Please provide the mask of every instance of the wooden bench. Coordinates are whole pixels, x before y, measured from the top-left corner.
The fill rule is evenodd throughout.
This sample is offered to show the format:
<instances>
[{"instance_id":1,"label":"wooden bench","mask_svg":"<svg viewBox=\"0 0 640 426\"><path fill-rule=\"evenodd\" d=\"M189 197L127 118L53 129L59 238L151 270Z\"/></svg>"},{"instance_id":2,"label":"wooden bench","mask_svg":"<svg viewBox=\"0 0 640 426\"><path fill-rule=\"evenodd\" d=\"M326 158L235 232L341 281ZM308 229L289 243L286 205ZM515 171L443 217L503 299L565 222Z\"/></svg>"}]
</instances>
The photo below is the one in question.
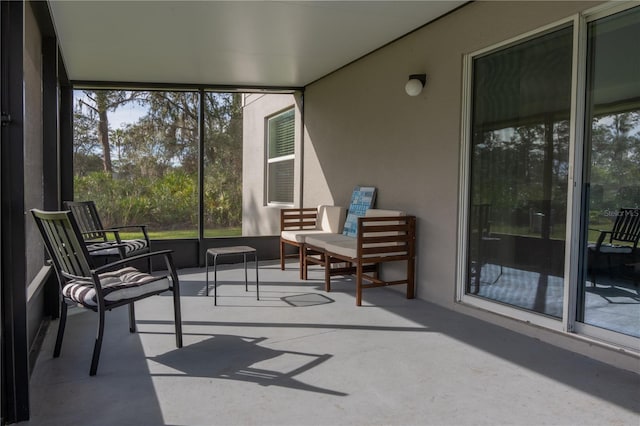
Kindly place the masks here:
<instances>
[{"instance_id":1,"label":"wooden bench","mask_svg":"<svg viewBox=\"0 0 640 426\"><path fill-rule=\"evenodd\" d=\"M307 237L322 234L340 234L344 225L347 210L342 207L336 206L321 205L316 208L297 208L281 209L280 216L280 262L281 270L285 270L285 259L291 257L298 257L300 264L300 279L306 279L306 268L304 268L305 242ZM286 254L286 245L295 246L298 252L294 254Z\"/></svg>"},{"instance_id":2,"label":"wooden bench","mask_svg":"<svg viewBox=\"0 0 640 426\"><path fill-rule=\"evenodd\" d=\"M328 235L308 236L305 245L305 269L311 264L318 264L324 267L326 292L331 292L331 277L337 275L356 275L356 306L362 306L362 289L395 285L406 285L406 297L410 299L415 297L415 237L416 218L397 211L370 209L364 217L358 218L357 237L351 237L336 235ZM406 262L406 276L399 280L384 280L380 278L379 268L381 264L390 262Z\"/></svg>"}]
</instances>

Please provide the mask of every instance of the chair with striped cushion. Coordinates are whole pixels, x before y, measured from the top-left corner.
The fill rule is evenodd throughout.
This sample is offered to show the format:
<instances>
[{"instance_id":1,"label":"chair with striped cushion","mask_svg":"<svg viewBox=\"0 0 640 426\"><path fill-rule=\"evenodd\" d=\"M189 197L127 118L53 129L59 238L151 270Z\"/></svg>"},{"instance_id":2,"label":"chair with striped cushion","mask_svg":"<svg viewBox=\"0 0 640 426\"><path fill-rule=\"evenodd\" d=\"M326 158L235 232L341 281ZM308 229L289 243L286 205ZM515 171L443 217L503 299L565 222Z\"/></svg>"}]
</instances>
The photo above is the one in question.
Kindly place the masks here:
<instances>
[{"instance_id":1,"label":"chair with striped cushion","mask_svg":"<svg viewBox=\"0 0 640 426\"><path fill-rule=\"evenodd\" d=\"M640 208L620 208L616 214L612 229L611 230L589 229L592 231L599 231L599 236L597 242L588 244L588 248L590 256L588 266L591 277L592 286L596 286L596 275L599 268L600 258L606 258L610 277L613 273L614 264L612 259L618 259L617 266L636 263L639 255L638 246L640 242Z\"/></svg>"},{"instance_id":2,"label":"chair with striped cushion","mask_svg":"<svg viewBox=\"0 0 640 426\"><path fill-rule=\"evenodd\" d=\"M129 305L129 327L131 333L136 332L134 302L141 299L168 291L173 292L173 301L176 341L177 348L182 347L182 336L179 282L170 250L151 252L118 260L95 268L91 266L89 251L84 243L82 233L71 211L50 212L34 209L31 212L37 224L51 259L59 281L61 300L61 310L54 352L54 358L60 355L67 315L67 303L78 304L99 314L98 327L89 375L96 375L104 331L105 312L114 308ZM147 259L158 255L164 258L168 271L166 275L152 275L126 265L131 261Z\"/></svg>"},{"instance_id":3,"label":"chair with striped cushion","mask_svg":"<svg viewBox=\"0 0 640 426\"><path fill-rule=\"evenodd\" d=\"M82 234L88 250L92 258L102 258L103 263L118 258L122 259L150 252L150 240L147 231L147 225L123 225L104 228L95 204L93 201L64 201L65 208L72 212ZM120 231L127 230L134 229L138 231L141 238L137 239L122 239L120 235ZM148 258L148 272L152 272L151 260L152 259Z\"/></svg>"}]
</instances>

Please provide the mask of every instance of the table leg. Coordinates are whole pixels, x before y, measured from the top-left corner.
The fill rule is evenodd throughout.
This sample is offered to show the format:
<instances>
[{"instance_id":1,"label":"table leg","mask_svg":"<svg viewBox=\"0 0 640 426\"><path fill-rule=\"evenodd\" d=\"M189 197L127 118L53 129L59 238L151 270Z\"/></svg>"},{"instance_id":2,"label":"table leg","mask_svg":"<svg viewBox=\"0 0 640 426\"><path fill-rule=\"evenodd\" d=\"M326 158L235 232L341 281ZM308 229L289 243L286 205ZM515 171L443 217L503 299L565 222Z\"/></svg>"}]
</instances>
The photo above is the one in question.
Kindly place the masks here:
<instances>
[{"instance_id":1,"label":"table leg","mask_svg":"<svg viewBox=\"0 0 640 426\"><path fill-rule=\"evenodd\" d=\"M247 268L247 254L245 253L243 253L244 260L244 264L245 282L245 291L248 291L248 287Z\"/></svg>"},{"instance_id":2,"label":"table leg","mask_svg":"<svg viewBox=\"0 0 640 426\"><path fill-rule=\"evenodd\" d=\"M259 286L258 267L258 263L257 252L258 251L254 252L254 259L256 271L256 292L257 300L261 300L259 298Z\"/></svg>"},{"instance_id":3,"label":"table leg","mask_svg":"<svg viewBox=\"0 0 640 426\"><path fill-rule=\"evenodd\" d=\"M206 279L206 296L209 296L209 265L208 267L209 254L207 253L205 253L205 259Z\"/></svg>"},{"instance_id":4,"label":"table leg","mask_svg":"<svg viewBox=\"0 0 640 426\"><path fill-rule=\"evenodd\" d=\"M214 254L213 258L214 266L214 306L217 306L217 254Z\"/></svg>"}]
</instances>

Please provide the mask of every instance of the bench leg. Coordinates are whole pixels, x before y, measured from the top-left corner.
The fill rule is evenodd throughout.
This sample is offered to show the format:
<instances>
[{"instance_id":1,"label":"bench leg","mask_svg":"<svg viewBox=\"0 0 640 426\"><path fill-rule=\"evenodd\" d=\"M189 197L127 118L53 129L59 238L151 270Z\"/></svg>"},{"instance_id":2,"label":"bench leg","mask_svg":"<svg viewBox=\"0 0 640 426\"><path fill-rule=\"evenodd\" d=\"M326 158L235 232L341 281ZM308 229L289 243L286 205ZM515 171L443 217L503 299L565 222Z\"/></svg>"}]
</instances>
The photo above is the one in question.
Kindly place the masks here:
<instances>
[{"instance_id":1,"label":"bench leg","mask_svg":"<svg viewBox=\"0 0 640 426\"><path fill-rule=\"evenodd\" d=\"M280 264L281 270L285 270L285 244L281 239L280 244Z\"/></svg>"},{"instance_id":2,"label":"bench leg","mask_svg":"<svg viewBox=\"0 0 640 426\"><path fill-rule=\"evenodd\" d=\"M305 246L306 245L302 244L298 247L299 255L300 279L302 280L306 280L305 256Z\"/></svg>"},{"instance_id":3,"label":"bench leg","mask_svg":"<svg viewBox=\"0 0 640 426\"><path fill-rule=\"evenodd\" d=\"M362 305L362 290L363 270L363 266L362 264L359 260L356 265L356 303L357 307Z\"/></svg>"},{"instance_id":4,"label":"bench leg","mask_svg":"<svg viewBox=\"0 0 640 426\"><path fill-rule=\"evenodd\" d=\"M407 266L407 299L413 299L415 296L415 259L411 257L408 261Z\"/></svg>"},{"instance_id":5,"label":"bench leg","mask_svg":"<svg viewBox=\"0 0 640 426\"><path fill-rule=\"evenodd\" d=\"M322 254L324 262L325 284L325 289L326 293L331 291L331 279L330 268L331 266L330 257L327 253L323 253L325 254Z\"/></svg>"}]
</instances>

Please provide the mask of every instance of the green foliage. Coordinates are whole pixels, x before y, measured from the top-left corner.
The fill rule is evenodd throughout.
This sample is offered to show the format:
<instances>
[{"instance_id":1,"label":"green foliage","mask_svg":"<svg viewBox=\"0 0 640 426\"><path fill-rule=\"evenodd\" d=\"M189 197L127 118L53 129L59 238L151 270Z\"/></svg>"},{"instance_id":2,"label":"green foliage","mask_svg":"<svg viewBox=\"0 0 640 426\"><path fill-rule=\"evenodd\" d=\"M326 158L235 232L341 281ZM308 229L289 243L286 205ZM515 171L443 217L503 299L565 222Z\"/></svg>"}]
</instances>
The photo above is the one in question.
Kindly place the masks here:
<instances>
[{"instance_id":1,"label":"green foliage","mask_svg":"<svg viewBox=\"0 0 640 426\"><path fill-rule=\"evenodd\" d=\"M172 170L161 177L152 179L144 177L132 179L118 179L104 172L92 172L82 176L76 176L74 180L76 200L92 200L96 203L105 227L122 224L146 224L154 231L197 230L198 216L197 175L178 170ZM239 228L241 224L241 200L237 193L237 188L222 186L218 187L211 178L205 190L205 229L226 228Z\"/></svg>"},{"instance_id":2,"label":"green foliage","mask_svg":"<svg viewBox=\"0 0 640 426\"><path fill-rule=\"evenodd\" d=\"M198 92L163 92L85 91L77 94L80 98L74 120L74 150L75 200L92 200L96 202L105 226L136 223L149 225L149 229L165 236L197 236L198 212L199 129L198 122L200 99ZM242 120L241 93L211 93L204 94L203 102L205 111L204 142L204 225L207 235L226 229L223 234L238 235L241 226L242 212ZM126 103L136 103L145 113L140 118L114 130L109 128L108 137L101 137L100 124L110 123L104 116L98 121L98 112L113 112ZM112 160L112 167L105 172L105 143ZM99 100L111 100L103 106Z\"/></svg>"}]
</instances>

